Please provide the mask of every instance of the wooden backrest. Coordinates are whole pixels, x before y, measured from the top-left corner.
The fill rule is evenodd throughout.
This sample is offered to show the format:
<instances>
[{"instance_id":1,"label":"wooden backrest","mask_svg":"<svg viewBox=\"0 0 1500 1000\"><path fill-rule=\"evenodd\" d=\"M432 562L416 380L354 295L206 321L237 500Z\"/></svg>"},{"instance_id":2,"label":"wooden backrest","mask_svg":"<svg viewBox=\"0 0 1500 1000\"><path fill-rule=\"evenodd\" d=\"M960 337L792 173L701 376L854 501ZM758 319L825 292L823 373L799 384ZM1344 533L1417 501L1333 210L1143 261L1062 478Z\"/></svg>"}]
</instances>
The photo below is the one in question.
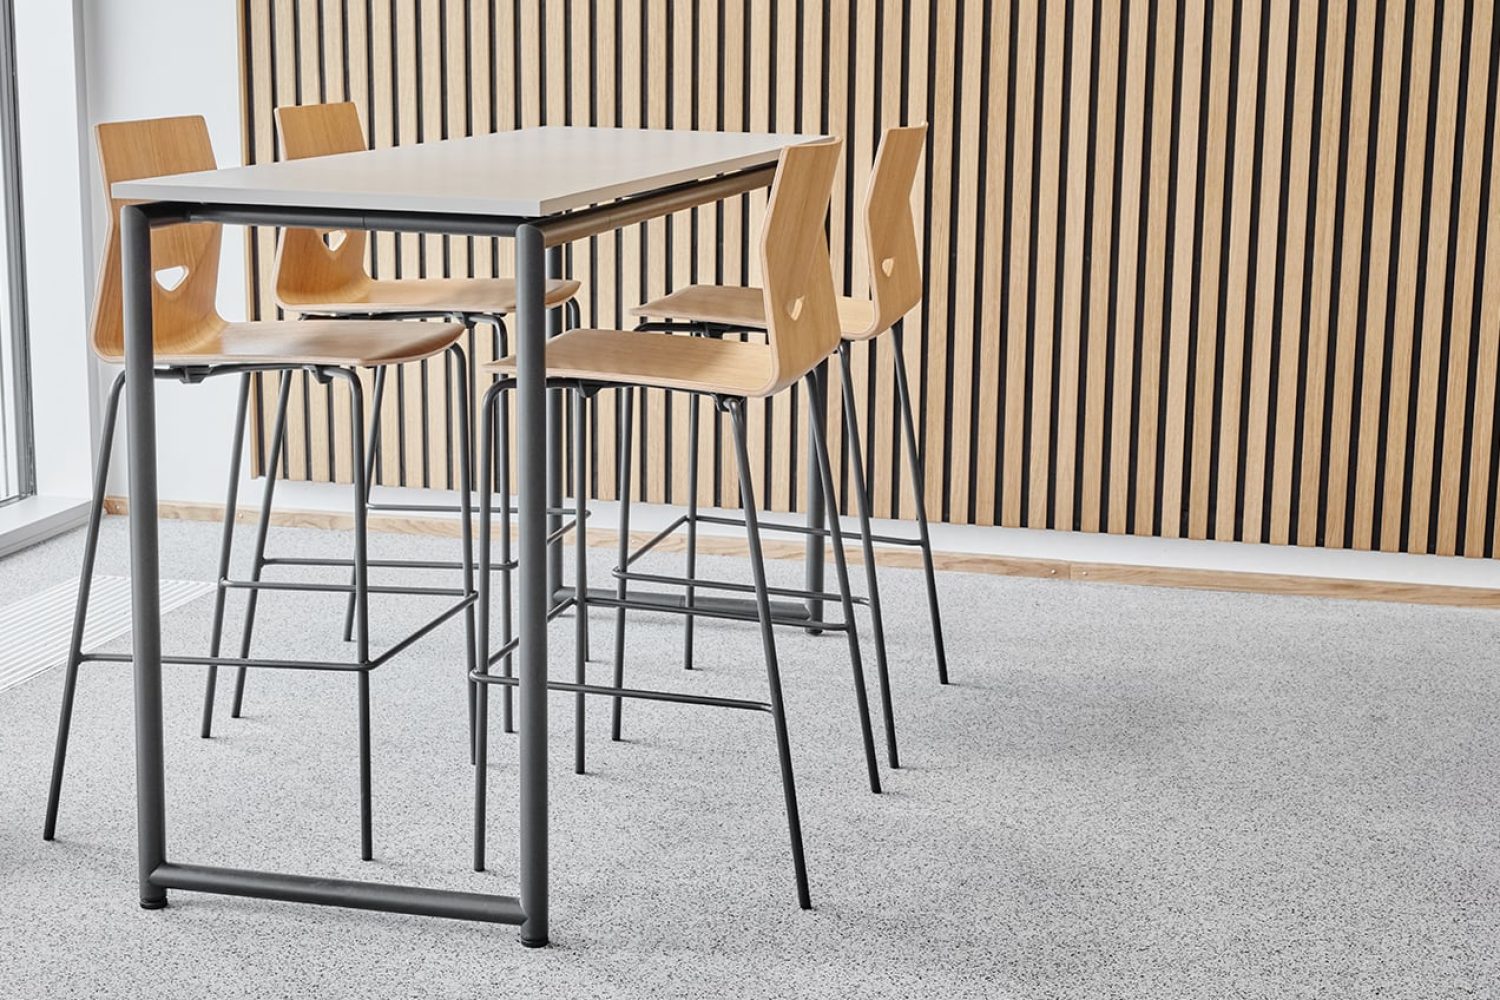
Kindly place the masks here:
<instances>
[{"instance_id":1,"label":"wooden backrest","mask_svg":"<svg viewBox=\"0 0 1500 1000\"><path fill-rule=\"evenodd\" d=\"M835 352L841 337L825 223L835 173L842 148L841 138L789 147L782 152L770 196L762 234L761 255L768 342L773 354L773 391L788 386Z\"/></svg>"},{"instance_id":2,"label":"wooden backrest","mask_svg":"<svg viewBox=\"0 0 1500 1000\"><path fill-rule=\"evenodd\" d=\"M288 229L283 233L275 264L275 286L278 300L287 305L353 298L347 293L368 281L364 263L368 235L363 231L340 230ZM276 108L275 112L285 155L290 160L366 150L367 146L356 105L349 102Z\"/></svg>"},{"instance_id":3,"label":"wooden backrest","mask_svg":"<svg viewBox=\"0 0 1500 1000\"><path fill-rule=\"evenodd\" d=\"M123 312L119 212L125 201L112 197L112 185L120 181L215 169L216 163L205 121L201 115L99 124L95 134L109 216L108 232L91 321L91 344L98 355L113 361L123 357ZM153 288L153 339L157 352L168 352L197 340L205 330L223 325L215 307L222 227L210 222L158 228L152 231L152 263L157 279Z\"/></svg>"},{"instance_id":4,"label":"wooden backrest","mask_svg":"<svg viewBox=\"0 0 1500 1000\"><path fill-rule=\"evenodd\" d=\"M872 325L864 336L873 336L888 330L920 302L922 295L922 276L920 254L911 202L911 194L928 127L924 124L888 129L883 136L866 193L864 209L867 246L874 311Z\"/></svg>"}]
</instances>

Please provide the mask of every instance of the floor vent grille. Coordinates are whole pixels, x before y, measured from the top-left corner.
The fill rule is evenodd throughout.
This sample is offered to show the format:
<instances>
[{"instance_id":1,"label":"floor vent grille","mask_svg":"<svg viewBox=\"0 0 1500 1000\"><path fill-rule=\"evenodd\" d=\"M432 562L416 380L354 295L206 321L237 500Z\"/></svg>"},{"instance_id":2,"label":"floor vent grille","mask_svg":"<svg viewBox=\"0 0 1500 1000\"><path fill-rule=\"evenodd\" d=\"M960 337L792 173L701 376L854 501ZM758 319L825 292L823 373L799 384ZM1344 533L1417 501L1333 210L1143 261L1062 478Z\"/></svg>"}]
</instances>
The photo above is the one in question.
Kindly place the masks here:
<instances>
[{"instance_id":1,"label":"floor vent grille","mask_svg":"<svg viewBox=\"0 0 1500 1000\"><path fill-rule=\"evenodd\" d=\"M0 692L65 662L72 625L78 582L77 578L44 590L25 599L0 608ZM95 576L83 648L94 648L128 633L131 626L130 579L120 576ZM161 603L163 614L214 591L213 582L165 580L161 581Z\"/></svg>"}]
</instances>

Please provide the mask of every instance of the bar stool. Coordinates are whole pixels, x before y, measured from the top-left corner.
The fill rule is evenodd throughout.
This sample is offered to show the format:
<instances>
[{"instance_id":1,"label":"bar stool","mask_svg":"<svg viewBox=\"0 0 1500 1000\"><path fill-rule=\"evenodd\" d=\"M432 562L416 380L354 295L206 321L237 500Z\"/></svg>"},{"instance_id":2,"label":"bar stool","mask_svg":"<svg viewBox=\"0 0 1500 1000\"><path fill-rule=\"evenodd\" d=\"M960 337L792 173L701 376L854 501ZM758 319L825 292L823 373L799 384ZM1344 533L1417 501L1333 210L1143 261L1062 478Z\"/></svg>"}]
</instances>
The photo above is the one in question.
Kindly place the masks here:
<instances>
[{"instance_id":1,"label":"bar stool","mask_svg":"<svg viewBox=\"0 0 1500 1000\"><path fill-rule=\"evenodd\" d=\"M357 230L327 231L293 228L283 231L274 266L276 303L286 312L307 319L397 319L446 318L463 324L469 359L476 359L476 327L487 324L492 330L492 357L500 358L508 350L505 318L515 310L516 290L513 278L441 277L373 279L366 269L368 233ZM357 107L351 102L279 107L275 112L285 156L291 160L364 151L367 146ZM376 368L365 469L367 486L374 483L388 366ZM547 307L567 307L570 325L577 326L577 280L548 279L544 299ZM368 501L368 510L455 514L458 504ZM456 569L456 565L439 561L381 560L381 568ZM241 716L246 675L241 669L236 678L231 717ZM214 675L210 675L201 730L206 737L211 731ZM252 574L258 576L266 564L264 526L259 533ZM352 599L345 604L344 641L350 640L354 613ZM256 611L252 605L247 615L242 647L247 649ZM506 553L496 571L503 573L502 589L509 589L509 559ZM509 434L505 429L499 436L503 462L507 459ZM272 487L276 469L267 469L267 488ZM470 687L470 717L472 725L474 688Z\"/></svg>"},{"instance_id":2,"label":"bar stool","mask_svg":"<svg viewBox=\"0 0 1500 1000\"><path fill-rule=\"evenodd\" d=\"M362 427L364 390L358 370L418 361L449 353L458 375L456 380L464 414L468 411L467 363L458 343L464 328L456 323L371 321L226 322L215 309L222 227L201 222L152 230L154 340L157 377L195 384L209 377L238 374L240 381L229 477L229 508L234 510L252 374L277 371L281 376L269 465L275 467L284 430L292 372L303 370L325 383L338 378L349 387L351 420ZM164 662L267 668L354 672L357 676L362 858L372 858L369 673L461 611L471 630L474 615L469 513L461 514L464 553L461 588L425 588L423 595L456 599L441 613L379 655L371 655L369 632L369 595L389 589L369 586L364 440L351 434L351 468L354 473L354 546L350 585L229 580L234 518L225 519L221 539L209 656L165 656ZM118 214L122 203L109 195L115 182L216 168L204 118L194 116L104 124L96 129L105 192L110 204L110 225L91 324L92 347L101 360L118 366L124 358L121 254ZM220 657L220 643L227 590L231 588L247 589L252 602L261 589L351 593L355 606L355 662ZM78 593L67 661L43 838L54 838L79 665L91 661L129 662L130 655L86 652L82 648L114 430L124 378L123 370L114 380L106 404ZM470 464L464 461L459 472L466 496L469 488ZM466 447L472 436L467 416L459 422ZM268 485L262 510L261 535L271 494Z\"/></svg>"},{"instance_id":3,"label":"bar stool","mask_svg":"<svg viewBox=\"0 0 1500 1000\"><path fill-rule=\"evenodd\" d=\"M548 343L546 362L551 383L575 390L575 398L610 386L628 392L656 387L709 397L732 422L753 585L696 580L696 587L754 594L754 611L742 611L711 602L631 601L625 594L623 577L613 600L578 587L579 599L624 613L626 608L759 623L770 696L765 702L624 687L617 660L613 685L588 684L578 657L573 682L550 682L549 689L575 694L575 770L583 767L583 699L589 695L662 701L766 712L772 717L790 837L799 905L811 906L774 631L776 625L808 626L808 620L776 615L769 598L784 591L767 585L746 434L746 400L769 397L803 379L816 400L827 391L818 365L836 349L840 334L829 257L822 228L842 143L837 139L787 148L782 154L766 212L760 250L765 276L766 338L758 343L591 329L568 332ZM879 791L878 776L842 536L836 515L829 520L840 591L818 596L842 603L842 621L813 623L846 634L872 789ZM489 674L489 665L514 649L514 640L490 653L488 583L490 508L489 447L480 445L478 665L474 677L483 685L515 686L515 677ZM483 687L478 700L475 835L475 868L484 868L488 698ZM487 391L480 416L484 442L493 435L495 402L512 384L516 359L509 357L488 368L504 378ZM628 416L620 437L621 496L628 499L631 437ZM814 434L823 488L832 490L832 475L824 433ZM629 562L628 524L622 511L620 576Z\"/></svg>"},{"instance_id":4,"label":"bar stool","mask_svg":"<svg viewBox=\"0 0 1500 1000\"><path fill-rule=\"evenodd\" d=\"M887 129L881 141L863 204L871 299L838 297L837 310L842 336L838 344L846 434L844 446L856 498L890 767L900 766L889 687L884 627L873 544L916 545L921 549L940 684L949 681L924 494L925 484L922 456L916 435L904 358L902 318L922 300L922 272L911 195L926 136L926 124ZM895 384L907 462L912 478L918 537L874 535L870 521L870 501L851 375L851 348L854 343L872 340L888 330L893 338ZM759 287L691 285L632 309L632 314L646 318L640 330L684 329L699 336L718 337L737 331L763 331L766 326L766 298ZM695 570L696 522L737 524L736 519L700 516L692 505L686 517L688 576ZM690 454L697 455L697 421L690 424ZM690 469L689 497L696 497L696 462ZM691 666L691 618L686 635L686 665ZM805 528L767 523L766 529L805 532Z\"/></svg>"}]
</instances>

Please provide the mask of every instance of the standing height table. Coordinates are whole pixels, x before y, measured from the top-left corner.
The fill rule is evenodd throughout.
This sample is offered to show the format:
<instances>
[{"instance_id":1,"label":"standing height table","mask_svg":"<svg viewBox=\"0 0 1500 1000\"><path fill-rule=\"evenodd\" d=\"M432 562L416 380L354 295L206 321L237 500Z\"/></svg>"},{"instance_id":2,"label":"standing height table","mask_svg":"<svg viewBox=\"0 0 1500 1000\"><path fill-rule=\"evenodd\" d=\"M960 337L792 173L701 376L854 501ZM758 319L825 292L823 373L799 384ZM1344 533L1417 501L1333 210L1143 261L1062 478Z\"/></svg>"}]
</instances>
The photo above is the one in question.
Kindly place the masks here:
<instances>
[{"instance_id":1,"label":"standing height table","mask_svg":"<svg viewBox=\"0 0 1500 1000\"><path fill-rule=\"evenodd\" d=\"M548 943L547 614L554 596L546 544L549 505L560 493L556 462L550 462L544 346L548 331L543 293L546 276L561 276L561 248L570 242L770 185L780 149L815 137L767 134L545 127L417 145L118 183L112 193L135 203L121 209L128 429L139 894L142 908L165 907L168 889L214 892L310 903L519 924L522 944L538 947ZM168 860L163 745L155 415L153 367L151 229L191 222L373 230L511 238L516 244L519 561L519 895L514 897L206 866ZM809 580L822 578L822 538L812 538L807 550ZM821 526L824 500L817 489L808 489L808 523Z\"/></svg>"}]
</instances>

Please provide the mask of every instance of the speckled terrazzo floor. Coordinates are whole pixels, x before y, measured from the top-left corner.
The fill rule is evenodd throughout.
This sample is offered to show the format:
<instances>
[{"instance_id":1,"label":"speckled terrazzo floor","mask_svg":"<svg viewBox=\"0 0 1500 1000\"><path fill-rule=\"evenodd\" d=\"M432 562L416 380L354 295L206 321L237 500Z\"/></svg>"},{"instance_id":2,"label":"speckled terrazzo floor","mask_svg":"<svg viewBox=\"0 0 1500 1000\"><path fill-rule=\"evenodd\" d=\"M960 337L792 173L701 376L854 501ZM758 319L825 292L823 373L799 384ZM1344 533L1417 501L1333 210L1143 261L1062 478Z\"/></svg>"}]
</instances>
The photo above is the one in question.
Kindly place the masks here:
<instances>
[{"instance_id":1,"label":"speckled terrazzo floor","mask_svg":"<svg viewBox=\"0 0 1500 1000\"><path fill-rule=\"evenodd\" d=\"M795 909L769 724L761 717L666 705L629 705L624 744L608 743L606 707L590 706L591 774L570 774L571 704L558 698L553 722L553 949L523 951L509 928L179 893L165 912L136 907L128 674L102 665L84 675L57 843L39 839L61 672L54 670L0 695L0 997L159 997L1434 997L1500 996L1500 673L1500 615L1474 611L1169 591L947 574L942 581L955 686L937 687L917 575L884 573L892 634L898 720L907 764L878 798L864 790L841 640L784 633L782 650L816 910ZM223 719L213 741L196 738L201 670L167 668L169 850L174 859L498 891L515 887L513 745L498 735L492 770L492 872L467 871L470 773L464 750L459 628L445 628L374 676L376 862L357 862L353 679L289 674L252 676L244 720ZM678 620L637 618L630 631L632 681L757 697L763 682L755 631L721 624L700 627L699 673L682 675ZM338 656L336 598L267 597L258 651ZM76 533L0 562L0 604L74 574L82 541ZM211 579L215 528L164 523L165 575ZM175 611L165 626L170 649L203 649L208 600ZM386 599L374 613L377 648L418 618L423 608ZM342 552L345 534L279 530L280 550ZM109 519L100 572L125 572L124 521ZM450 542L380 534L376 554L434 553ZM569 670L570 623L555 625L555 670ZM734 559L704 561L720 577L745 571ZM594 621L596 651L608 649L608 621ZM796 564L776 563L774 574L795 581Z\"/></svg>"}]
</instances>

